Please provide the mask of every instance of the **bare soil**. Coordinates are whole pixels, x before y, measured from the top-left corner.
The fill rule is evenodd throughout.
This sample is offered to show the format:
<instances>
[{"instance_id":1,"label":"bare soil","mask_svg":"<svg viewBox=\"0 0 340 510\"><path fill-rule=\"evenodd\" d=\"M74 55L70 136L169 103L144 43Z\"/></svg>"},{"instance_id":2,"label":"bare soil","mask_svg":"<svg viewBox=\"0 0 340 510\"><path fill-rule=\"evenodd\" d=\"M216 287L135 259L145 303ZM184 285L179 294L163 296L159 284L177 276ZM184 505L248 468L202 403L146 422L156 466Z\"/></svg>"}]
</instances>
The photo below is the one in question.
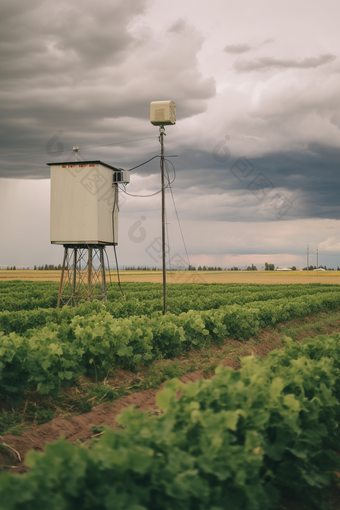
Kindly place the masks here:
<instances>
[{"instance_id":1,"label":"bare soil","mask_svg":"<svg viewBox=\"0 0 340 510\"><path fill-rule=\"evenodd\" d=\"M119 369L115 371L114 376L105 381L108 387L115 389L123 387L131 393L116 400L112 403L104 403L95 407L88 413L76 415L61 415L42 425L32 425L23 431L21 436L6 434L0 437L0 444L10 447L0 449L0 462L2 466L11 465L12 472L24 472L27 468L24 463L24 457L29 450L43 451L46 443L53 442L62 436L69 442L81 441L85 442L95 435L91 429L91 425L117 427L116 417L124 408L135 406L140 411L157 411L156 398L157 392L161 390L165 383L156 389L145 389L138 391L139 385L145 378L150 377L150 370L140 365L138 374L129 371ZM321 334L330 334L340 330L340 319L338 311L321 313L314 316L287 322L279 325L274 329L267 328L262 330L250 340L245 342L227 339L222 346L211 345L206 349L184 353L179 357L169 360L156 361L152 364L155 369L176 363L189 370L180 380L184 383L194 382L200 379L210 379L214 374L214 370L217 365L227 366L237 370L241 365L240 361L242 357L249 355L258 355L265 357L270 351L283 347L282 338L287 334L293 336L295 340L301 341L307 337L314 337ZM93 384L90 378L83 376L77 381L81 385L89 385ZM76 387L64 389L65 394L75 392L74 398L79 398L79 393ZM199 370L189 371L191 366L203 368Z\"/></svg>"},{"instance_id":2,"label":"bare soil","mask_svg":"<svg viewBox=\"0 0 340 510\"><path fill-rule=\"evenodd\" d=\"M24 431L21 436L6 434L0 437L1 443L10 447L13 458L11 472L21 473L26 471L27 467L24 463L24 457L29 450L43 451L45 444L53 442L62 437L72 443L78 441L84 442L95 436L91 429L91 425L102 426L108 426L114 429L118 427L116 420L117 415L124 409L133 405L140 411L157 410L156 396L165 383L159 388L140 391L118 399L111 405L105 403L93 408L91 412L68 418L58 417L49 422L39 426L32 426ZM236 370L240 368L240 357L249 354L266 356L271 350L282 347L282 343L277 334L271 334L267 331L260 345L251 347L245 343L232 340L226 341L225 345L232 347L229 355L219 360L218 364L231 367ZM209 379L214 375L213 371L206 373L202 369L193 372L189 372L182 377L181 381L186 384L201 379ZM115 387L120 381L136 379L136 374L118 369L115 379L109 382ZM209 347L218 354L223 349L213 346ZM202 353L193 351L190 356L200 355Z\"/></svg>"}]
</instances>

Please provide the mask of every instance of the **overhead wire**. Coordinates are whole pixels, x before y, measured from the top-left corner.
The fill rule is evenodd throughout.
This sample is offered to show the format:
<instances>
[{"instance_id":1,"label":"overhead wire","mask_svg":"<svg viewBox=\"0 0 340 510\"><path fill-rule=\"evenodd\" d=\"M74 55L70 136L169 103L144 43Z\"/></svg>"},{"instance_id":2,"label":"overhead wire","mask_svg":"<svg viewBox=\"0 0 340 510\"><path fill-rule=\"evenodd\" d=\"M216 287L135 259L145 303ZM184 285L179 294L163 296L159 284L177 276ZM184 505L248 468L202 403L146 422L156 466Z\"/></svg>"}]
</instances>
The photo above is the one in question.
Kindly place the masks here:
<instances>
[{"instance_id":1,"label":"overhead wire","mask_svg":"<svg viewBox=\"0 0 340 510\"><path fill-rule=\"evenodd\" d=\"M164 187L170 189L172 199L177 220L178 224L188 263L188 266L190 266L190 260L186 244L178 213L172 188L171 184L172 185L176 179L176 171L175 167L172 162L167 158L173 157L177 157L177 155L172 156L168 156L164 158L165 168L165 177L167 181L167 185ZM119 186L119 189L128 195L137 198L148 198L156 195L162 192L162 189L150 194L146 195L139 195L130 193L126 191L127 190ZM134 169L144 165L160 156L157 155L142 163L130 169L130 171ZM171 180L170 177L168 163L171 165L173 172L173 177ZM166 219L166 229L167 231L168 247L170 242L169 238L168 223ZM169 266L171 270L171 266L170 251L168 255L169 261ZM161 158L160 160L160 167L161 165Z\"/></svg>"},{"instance_id":2,"label":"overhead wire","mask_svg":"<svg viewBox=\"0 0 340 510\"><path fill-rule=\"evenodd\" d=\"M154 193L147 195L137 195L129 193L125 190L120 187L118 188L126 194L130 196L135 197L146 198L154 196L162 192L162 189L161 189Z\"/></svg>"},{"instance_id":3,"label":"overhead wire","mask_svg":"<svg viewBox=\"0 0 340 510\"><path fill-rule=\"evenodd\" d=\"M118 187L114 187L114 201L112 211L112 231L113 239L112 237L114 253L116 265L117 275L118 281L118 285L124 299L126 299L126 297L121 286L119 270L117 253L116 251L116 247L114 243L115 238L114 221L114 216L116 204L116 200L118 195ZM119 213L119 201L117 201L117 205L118 211Z\"/></svg>"},{"instance_id":4,"label":"overhead wire","mask_svg":"<svg viewBox=\"0 0 340 510\"><path fill-rule=\"evenodd\" d=\"M140 164L136 166L131 168L132 169L128 169L128 171L131 171L142 166L146 164L154 159L162 157L159 155L157 155ZM166 157L170 158L173 157L178 157L178 155L171 155Z\"/></svg>"},{"instance_id":5,"label":"overhead wire","mask_svg":"<svg viewBox=\"0 0 340 510\"><path fill-rule=\"evenodd\" d=\"M172 284L172 275L171 258L170 253L171 255L170 240L168 226L168 220L167 218L166 203L164 208L165 210L165 218L166 230L167 248L166 252L168 255L168 262L170 274L170 280Z\"/></svg>"},{"instance_id":6,"label":"overhead wire","mask_svg":"<svg viewBox=\"0 0 340 510\"><path fill-rule=\"evenodd\" d=\"M168 259L170 274L171 276L171 261L170 252L171 250L170 245L170 241L168 225L168 220L167 216L166 203L164 205L165 215L166 235L167 240L167 244L168 250L165 251L168 253ZM166 188L170 187L170 182L168 172L165 175L166 180L167 178L168 184L168 185L164 187ZM161 160L160 161L160 166L162 172Z\"/></svg>"},{"instance_id":7,"label":"overhead wire","mask_svg":"<svg viewBox=\"0 0 340 510\"><path fill-rule=\"evenodd\" d=\"M131 171L142 166L159 157L161 156L157 155L140 164L136 166L131 168L132 169L128 169L128 171Z\"/></svg>"},{"instance_id":8,"label":"overhead wire","mask_svg":"<svg viewBox=\"0 0 340 510\"><path fill-rule=\"evenodd\" d=\"M179 217L175 201L171 185L169 186L173 203L178 223L183 243L186 255L188 262L188 266L190 266L190 260L187 249L184 236L183 233ZM169 175L169 172L167 166L167 161L165 161L165 167L167 172L168 178L168 182L170 182ZM176 176L176 172L173 164L170 162L173 167L174 173L174 178L172 182L171 180L171 184L175 180Z\"/></svg>"},{"instance_id":9,"label":"overhead wire","mask_svg":"<svg viewBox=\"0 0 340 510\"><path fill-rule=\"evenodd\" d=\"M148 198L156 195L162 192L162 189L159 190L153 193L146 195L140 195L134 194L127 192L125 188L124 189L119 186L119 189L125 193L126 194L133 197ZM164 159L167 161L172 165L174 173L174 177L172 181L168 179L168 185L165 187L169 187L169 185L173 183L176 177L176 171L174 166L171 161L167 159L167 158L174 157L179 157L176 155L172 155L170 156L166 156L168 157ZM162 157L159 155L157 155L140 164L128 170L129 171L131 171L142 166L155 159Z\"/></svg>"},{"instance_id":10,"label":"overhead wire","mask_svg":"<svg viewBox=\"0 0 340 510\"><path fill-rule=\"evenodd\" d=\"M153 136L151 137L147 137L138 139L130 140L123 141L106 144L99 145L86 147L80 147L78 151L82 150L82 151L91 149L118 145L122 145L123 144L146 140L156 138ZM47 151L43 151L45 152L36 152L21 154L15 154L9 155L1 154L0 152L0 157L19 157L24 156L39 155L48 154ZM64 150L61 152L73 152L73 148L68 150ZM55 151L58 152L60 151Z\"/></svg>"},{"instance_id":11,"label":"overhead wire","mask_svg":"<svg viewBox=\"0 0 340 510\"><path fill-rule=\"evenodd\" d=\"M334 256L338 257L340 256L340 252L339 254L333 254L321 253L319 252L318 254L320 258L320 254L322 256ZM310 255L315 255L316 257L317 253L315 252L309 252Z\"/></svg>"},{"instance_id":12,"label":"overhead wire","mask_svg":"<svg viewBox=\"0 0 340 510\"><path fill-rule=\"evenodd\" d=\"M109 260L108 255L106 250L106 246L104 246L104 250L106 257L108 268L110 281L110 285L112 285L111 273Z\"/></svg>"},{"instance_id":13,"label":"overhead wire","mask_svg":"<svg viewBox=\"0 0 340 510\"><path fill-rule=\"evenodd\" d=\"M126 297L121 286L119 270L118 263L118 261L116 249L116 245L113 245L115 258L116 264L117 273L118 281L118 285L120 289L124 299L126 298Z\"/></svg>"},{"instance_id":14,"label":"overhead wire","mask_svg":"<svg viewBox=\"0 0 340 510\"><path fill-rule=\"evenodd\" d=\"M167 171L167 175L166 176L169 184L172 184L176 179L176 171L175 167L171 161L166 158L164 158L166 171ZM174 177L173 177L172 181L170 181L168 168L167 167L167 163L170 163L172 167L174 173Z\"/></svg>"}]
</instances>

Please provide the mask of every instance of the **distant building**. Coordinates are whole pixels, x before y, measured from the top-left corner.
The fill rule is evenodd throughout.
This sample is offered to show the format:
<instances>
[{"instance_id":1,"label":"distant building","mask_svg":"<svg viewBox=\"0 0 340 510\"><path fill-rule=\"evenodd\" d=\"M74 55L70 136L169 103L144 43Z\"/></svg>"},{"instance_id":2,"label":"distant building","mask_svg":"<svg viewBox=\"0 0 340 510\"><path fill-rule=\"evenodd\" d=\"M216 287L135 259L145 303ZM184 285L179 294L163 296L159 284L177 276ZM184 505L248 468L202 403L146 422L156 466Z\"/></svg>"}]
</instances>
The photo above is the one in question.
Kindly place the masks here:
<instances>
[{"instance_id":1,"label":"distant building","mask_svg":"<svg viewBox=\"0 0 340 510\"><path fill-rule=\"evenodd\" d=\"M292 268L285 266L276 266L275 270L278 271L292 271L294 270ZM295 272L295 270L298 271L302 271L302 267L298 266L293 266L291 267L296 267L296 269L294 269Z\"/></svg>"}]
</instances>

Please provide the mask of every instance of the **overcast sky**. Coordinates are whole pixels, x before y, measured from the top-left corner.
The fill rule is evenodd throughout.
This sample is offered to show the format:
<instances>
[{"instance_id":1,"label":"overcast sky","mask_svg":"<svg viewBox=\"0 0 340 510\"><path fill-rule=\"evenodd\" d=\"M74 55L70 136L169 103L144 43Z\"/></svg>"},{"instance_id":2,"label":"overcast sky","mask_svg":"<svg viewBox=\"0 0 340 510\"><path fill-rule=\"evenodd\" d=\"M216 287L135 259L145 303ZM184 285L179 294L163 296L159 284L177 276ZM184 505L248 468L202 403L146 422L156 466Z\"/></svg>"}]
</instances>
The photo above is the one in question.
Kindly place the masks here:
<instances>
[{"instance_id":1,"label":"overcast sky","mask_svg":"<svg viewBox=\"0 0 340 510\"><path fill-rule=\"evenodd\" d=\"M49 243L49 162L64 161L71 156L72 145L79 145L82 158L101 160L119 167L130 168L159 153L158 129L149 123L149 101L171 99L177 104L177 125L166 128L166 154L179 156L172 159L176 172L173 191L191 263L227 266L257 264L259 268L266 261L281 265L304 265L307 243L314 254L319 244L319 263L332 267L340 266L340 175L340 60L339 3L335 0L256 0L172 0L171 4L153 0L42 1L2 0L0 11L1 92L0 101L0 265L29 265L62 262L62 249ZM150 198L121 197L118 256L120 265L159 265L153 243L160 235L160 195ZM158 190L160 185L159 162L155 160L133 172L127 190L134 194L147 194ZM171 197L168 192L167 206L170 253L185 258L185 252Z\"/></svg>"}]
</instances>

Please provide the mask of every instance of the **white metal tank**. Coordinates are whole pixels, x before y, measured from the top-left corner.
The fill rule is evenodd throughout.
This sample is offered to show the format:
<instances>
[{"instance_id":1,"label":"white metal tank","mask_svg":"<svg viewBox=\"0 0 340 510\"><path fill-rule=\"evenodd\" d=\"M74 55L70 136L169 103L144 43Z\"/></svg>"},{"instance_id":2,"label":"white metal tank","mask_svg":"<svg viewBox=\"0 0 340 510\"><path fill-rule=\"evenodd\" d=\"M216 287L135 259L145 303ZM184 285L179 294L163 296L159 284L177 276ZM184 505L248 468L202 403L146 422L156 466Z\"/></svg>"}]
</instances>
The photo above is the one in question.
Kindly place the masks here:
<instances>
[{"instance_id":1,"label":"white metal tank","mask_svg":"<svg viewBox=\"0 0 340 510\"><path fill-rule=\"evenodd\" d=\"M95 161L77 161L61 163L50 163L51 173L50 237L52 244L102 244L107 245L118 244L118 184L113 182L113 175L117 183L117 175L122 175L122 170L97 160ZM123 172L124 178L120 177L119 182L124 182L127 178Z\"/></svg>"}]
</instances>

